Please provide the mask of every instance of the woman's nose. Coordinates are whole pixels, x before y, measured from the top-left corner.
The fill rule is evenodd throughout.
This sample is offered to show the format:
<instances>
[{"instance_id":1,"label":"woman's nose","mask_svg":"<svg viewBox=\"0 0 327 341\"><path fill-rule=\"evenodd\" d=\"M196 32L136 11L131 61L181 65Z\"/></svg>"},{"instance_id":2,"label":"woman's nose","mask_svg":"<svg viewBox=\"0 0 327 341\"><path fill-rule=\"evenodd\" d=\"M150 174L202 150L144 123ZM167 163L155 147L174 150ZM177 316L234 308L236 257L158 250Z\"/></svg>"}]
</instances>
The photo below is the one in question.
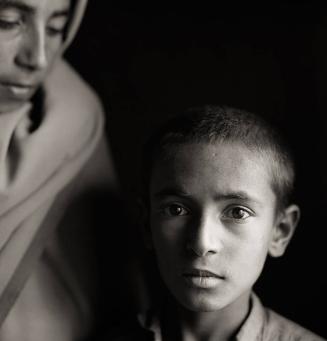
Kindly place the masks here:
<instances>
[{"instance_id":1,"label":"woman's nose","mask_svg":"<svg viewBox=\"0 0 327 341\"><path fill-rule=\"evenodd\" d=\"M202 257L206 256L213 255L219 252L222 246L222 229L220 225L220 221L213 215L203 215L199 220L190 230L186 244L187 250L193 253L198 257Z\"/></svg>"},{"instance_id":2,"label":"woman's nose","mask_svg":"<svg viewBox=\"0 0 327 341\"><path fill-rule=\"evenodd\" d=\"M46 39L46 33L44 27L36 27L28 30L22 39L21 44L19 51L17 55L17 62L20 66L32 71L41 70L47 67Z\"/></svg>"}]
</instances>

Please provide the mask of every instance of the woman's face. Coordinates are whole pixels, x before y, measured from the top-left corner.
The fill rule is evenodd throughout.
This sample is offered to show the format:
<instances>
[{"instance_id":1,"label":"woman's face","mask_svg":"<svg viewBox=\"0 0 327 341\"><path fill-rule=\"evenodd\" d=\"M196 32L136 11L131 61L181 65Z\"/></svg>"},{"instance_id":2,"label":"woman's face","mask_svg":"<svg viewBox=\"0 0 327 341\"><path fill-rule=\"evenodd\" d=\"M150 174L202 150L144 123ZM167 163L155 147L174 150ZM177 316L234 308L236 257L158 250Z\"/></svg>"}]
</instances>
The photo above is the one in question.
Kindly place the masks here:
<instances>
[{"instance_id":1,"label":"woman's face","mask_svg":"<svg viewBox=\"0 0 327 341\"><path fill-rule=\"evenodd\" d=\"M57 56L61 51L64 33L68 19L71 0L0 0L0 113L15 110L31 99L33 95L42 82Z\"/></svg>"}]
</instances>

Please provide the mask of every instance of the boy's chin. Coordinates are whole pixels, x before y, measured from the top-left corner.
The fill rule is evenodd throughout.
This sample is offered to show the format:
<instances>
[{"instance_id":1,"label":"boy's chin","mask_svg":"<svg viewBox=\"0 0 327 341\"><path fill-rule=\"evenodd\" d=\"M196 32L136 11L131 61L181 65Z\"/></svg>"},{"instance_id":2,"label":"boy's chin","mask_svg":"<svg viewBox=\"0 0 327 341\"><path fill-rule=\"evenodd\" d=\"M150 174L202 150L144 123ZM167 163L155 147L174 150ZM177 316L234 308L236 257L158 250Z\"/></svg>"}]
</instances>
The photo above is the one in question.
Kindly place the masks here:
<instances>
[{"instance_id":1,"label":"boy's chin","mask_svg":"<svg viewBox=\"0 0 327 341\"><path fill-rule=\"evenodd\" d=\"M203 313L208 312L212 312L219 311L225 307L230 303L225 299L221 299L217 297L212 297L212 295L200 294L195 295L179 297L174 297L183 308L193 312Z\"/></svg>"},{"instance_id":2,"label":"boy's chin","mask_svg":"<svg viewBox=\"0 0 327 341\"><path fill-rule=\"evenodd\" d=\"M226 290L222 290L218 292L199 291L195 292L182 291L178 294L174 295L176 301L185 309L189 311L200 313L213 312L234 310L243 309L243 307L247 306L250 298L251 290L247 290L240 294Z\"/></svg>"}]
</instances>

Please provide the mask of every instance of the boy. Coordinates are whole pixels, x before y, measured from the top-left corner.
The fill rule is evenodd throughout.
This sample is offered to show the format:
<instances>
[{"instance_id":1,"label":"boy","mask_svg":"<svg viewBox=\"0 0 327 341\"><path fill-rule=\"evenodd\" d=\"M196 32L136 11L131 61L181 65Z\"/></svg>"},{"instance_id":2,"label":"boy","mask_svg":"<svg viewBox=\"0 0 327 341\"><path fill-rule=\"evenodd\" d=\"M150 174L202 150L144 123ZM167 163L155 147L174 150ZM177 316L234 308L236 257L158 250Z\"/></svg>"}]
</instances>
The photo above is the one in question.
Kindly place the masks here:
<instances>
[{"instance_id":1,"label":"boy","mask_svg":"<svg viewBox=\"0 0 327 341\"><path fill-rule=\"evenodd\" d=\"M160 306L156 307L157 313L140 319L144 328L152 332L155 340L236 340L240 341L269 340L323 340L318 336L262 306L259 299L251 290L261 272L268 254L273 257L281 257L292 237L300 216L299 208L290 201L294 180L294 167L291 155L281 138L266 122L252 114L236 109L224 107L207 106L189 112L174 119L148 142L145 154L144 173L146 191L145 196L149 227L146 231L146 241L154 251L160 275L168 291Z\"/></svg>"}]
</instances>

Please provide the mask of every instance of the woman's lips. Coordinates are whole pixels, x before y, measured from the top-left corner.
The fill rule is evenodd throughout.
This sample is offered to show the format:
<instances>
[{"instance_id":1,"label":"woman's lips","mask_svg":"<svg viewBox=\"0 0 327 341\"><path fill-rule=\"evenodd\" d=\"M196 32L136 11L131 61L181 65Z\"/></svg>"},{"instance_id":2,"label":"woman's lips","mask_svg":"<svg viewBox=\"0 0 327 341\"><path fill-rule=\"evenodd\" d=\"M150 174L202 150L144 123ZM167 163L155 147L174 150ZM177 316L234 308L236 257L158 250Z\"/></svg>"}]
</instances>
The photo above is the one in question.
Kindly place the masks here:
<instances>
[{"instance_id":1,"label":"woman's lips","mask_svg":"<svg viewBox=\"0 0 327 341\"><path fill-rule=\"evenodd\" d=\"M185 270L182 275L187 284L193 287L199 288L206 289L214 288L215 287L224 280L224 277L205 269L188 269L190 270Z\"/></svg>"},{"instance_id":2,"label":"woman's lips","mask_svg":"<svg viewBox=\"0 0 327 341\"><path fill-rule=\"evenodd\" d=\"M21 99L29 99L34 92L35 92L36 86L31 84L12 83L8 82L9 83L4 82L6 83L1 83L1 86L6 89L9 94L16 98Z\"/></svg>"},{"instance_id":3,"label":"woman's lips","mask_svg":"<svg viewBox=\"0 0 327 341\"><path fill-rule=\"evenodd\" d=\"M34 84L24 83L5 82L1 82L2 87L6 88L7 89L13 93L15 95L20 95L32 92L33 91L37 88L36 87Z\"/></svg>"}]
</instances>

